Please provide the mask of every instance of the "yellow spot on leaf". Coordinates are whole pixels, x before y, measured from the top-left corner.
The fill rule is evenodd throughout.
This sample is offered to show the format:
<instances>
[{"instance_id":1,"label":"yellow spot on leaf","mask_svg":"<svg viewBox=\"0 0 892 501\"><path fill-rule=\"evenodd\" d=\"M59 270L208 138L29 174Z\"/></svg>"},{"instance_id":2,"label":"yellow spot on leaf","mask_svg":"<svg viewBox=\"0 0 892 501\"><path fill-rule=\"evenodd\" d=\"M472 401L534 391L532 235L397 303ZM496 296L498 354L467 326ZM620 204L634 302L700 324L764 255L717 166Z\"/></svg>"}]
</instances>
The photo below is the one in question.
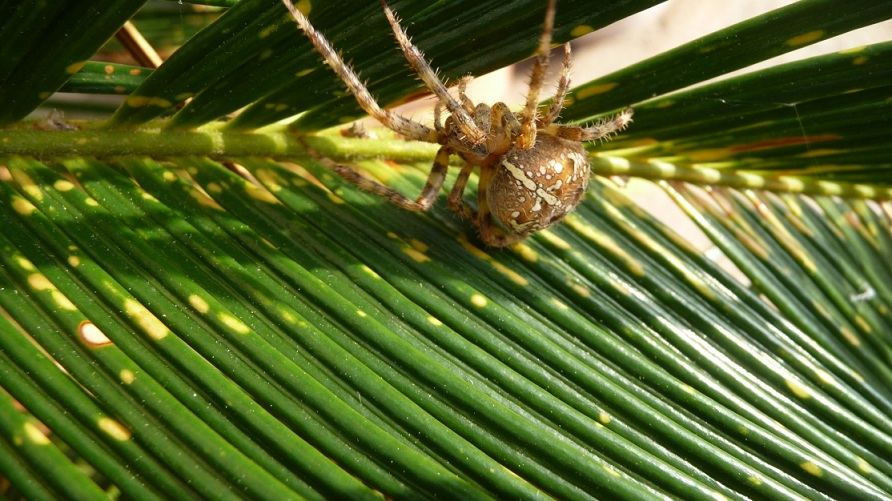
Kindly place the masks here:
<instances>
[{"instance_id":1,"label":"yellow spot on leaf","mask_svg":"<svg viewBox=\"0 0 892 501\"><path fill-rule=\"evenodd\" d=\"M209 208L220 210L223 208L214 200L206 195L200 191L196 189L189 189L189 195L191 196L198 202L202 205Z\"/></svg>"},{"instance_id":2,"label":"yellow spot on leaf","mask_svg":"<svg viewBox=\"0 0 892 501\"><path fill-rule=\"evenodd\" d=\"M86 61L82 61L74 63L73 63L68 66L67 66L65 70L67 74L72 75L76 73L81 70L81 69L86 63Z\"/></svg>"},{"instance_id":3,"label":"yellow spot on leaf","mask_svg":"<svg viewBox=\"0 0 892 501\"><path fill-rule=\"evenodd\" d=\"M251 330L247 325L237 318L227 313L221 313L218 317L225 325L234 331L240 334L247 334L251 332Z\"/></svg>"},{"instance_id":4,"label":"yellow spot on leaf","mask_svg":"<svg viewBox=\"0 0 892 501\"><path fill-rule=\"evenodd\" d=\"M22 197L18 196L14 196L12 202L12 206L15 211L21 215L26 216L30 215L36 211L36 207L26 199Z\"/></svg>"},{"instance_id":5,"label":"yellow spot on leaf","mask_svg":"<svg viewBox=\"0 0 892 501\"><path fill-rule=\"evenodd\" d=\"M538 254L531 248L527 245L523 243L520 243L513 246L512 250L519 254L522 259L528 262L538 262Z\"/></svg>"},{"instance_id":6,"label":"yellow spot on leaf","mask_svg":"<svg viewBox=\"0 0 892 501\"><path fill-rule=\"evenodd\" d=\"M861 330L861 331L869 334L874 333L870 325L863 316L857 314L854 318L855 322Z\"/></svg>"},{"instance_id":7,"label":"yellow spot on leaf","mask_svg":"<svg viewBox=\"0 0 892 501\"><path fill-rule=\"evenodd\" d=\"M125 441L129 440L131 436L131 432L119 422L110 418L100 418L98 422L99 428L108 435L114 439L120 441Z\"/></svg>"},{"instance_id":8,"label":"yellow spot on leaf","mask_svg":"<svg viewBox=\"0 0 892 501\"><path fill-rule=\"evenodd\" d=\"M589 297L590 295L590 291L588 288L583 286L579 284L573 284L571 287L573 291L582 297Z\"/></svg>"},{"instance_id":9,"label":"yellow spot on leaf","mask_svg":"<svg viewBox=\"0 0 892 501\"><path fill-rule=\"evenodd\" d=\"M608 92L615 88L618 85L615 83L607 83L603 84L586 88L576 93L576 99L579 101Z\"/></svg>"},{"instance_id":10,"label":"yellow spot on leaf","mask_svg":"<svg viewBox=\"0 0 892 501\"><path fill-rule=\"evenodd\" d=\"M168 108L172 106L172 104L169 100L160 97L138 96L129 96L126 101L127 105L131 107L138 108L148 106L155 106L163 108Z\"/></svg>"},{"instance_id":11,"label":"yellow spot on leaf","mask_svg":"<svg viewBox=\"0 0 892 501\"><path fill-rule=\"evenodd\" d=\"M51 292L53 300L59 308L70 311L76 311L77 308L61 291L55 290Z\"/></svg>"},{"instance_id":12,"label":"yellow spot on leaf","mask_svg":"<svg viewBox=\"0 0 892 501\"><path fill-rule=\"evenodd\" d=\"M382 278L377 273L366 265L362 265L361 268L364 272L374 278L378 279Z\"/></svg>"},{"instance_id":13,"label":"yellow spot on leaf","mask_svg":"<svg viewBox=\"0 0 892 501\"><path fill-rule=\"evenodd\" d=\"M264 38L268 37L271 33L275 31L278 26L279 25L273 24L271 24L259 32L259 38L263 39Z\"/></svg>"},{"instance_id":14,"label":"yellow spot on leaf","mask_svg":"<svg viewBox=\"0 0 892 501\"><path fill-rule=\"evenodd\" d=\"M427 262L431 259L423 253L411 247L404 246L402 250L407 255L412 259L417 262Z\"/></svg>"},{"instance_id":15,"label":"yellow spot on leaf","mask_svg":"<svg viewBox=\"0 0 892 501\"><path fill-rule=\"evenodd\" d=\"M153 314L140 303L135 300L127 298L124 303L124 310L131 318L135 319L142 329L153 339L159 340L163 338L169 333L169 329Z\"/></svg>"},{"instance_id":16,"label":"yellow spot on leaf","mask_svg":"<svg viewBox=\"0 0 892 501\"><path fill-rule=\"evenodd\" d=\"M358 316L363 318L368 316L368 314L362 310L357 310L356 312Z\"/></svg>"},{"instance_id":17,"label":"yellow spot on leaf","mask_svg":"<svg viewBox=\"0 0 892 501\"><path fill-rule=\"evenodd\" d=\"M579 25L571 29L570 33L572 37L579 37L585 35L594 31L594 27L587 25Z\"/></svg>"},{"instance_id":18,"label":"yellow spot on leaf","mask_svg":"<svg viewBox=\"0 0 892 501\"><path fill-rule=\"evenodd\" d=\"M30 177L25 172L17 170L13 174L14 179L18 182L22 189L29 195L39 201L43 201L43 193Z\"/></svg>"},{"instance_id":19,"label":"yellow spot on leaf","mask_svg":"<svg viewBox=\"0 0 892 501\"><path fill-rule=\"evenodd\" d=\"M828 384L836 385L837 381L830 373L824 370L816 370L817 374L821 381Z\"/></svg>"},{"instance_id":20,"label":"yellow spot on leaf","mask_svg":"<svg viewBox=\"0 0 892 501\"><path fill-rule=\"evenodd\" d=\"M113 74L115 70L114 66L110 65L106 65L104 68L105 73L109 75Z\"/></svg>"},{"instance_id":21,"label":"yellow spot on leaf","mask_svg":"<svg viewBox=\"0 0 892 501\"><path fill-rule=\"evenodd\" d=\"M16 263L21 269L30 271L34 271L37 269L33 264L33 263L24 257L20 255L16 255L15 258Z\"/></svg>"},{"instance_id":22,"label":"yellow spot on leaf","mask_svg":"<svg viewBox=\"0 0 892 501\"><path fill-rule=\"evenodd\" d=\"M427 321L431 324L438 327L443 325L441 321L435 317L431 316L427 316Z\"/></svg>"},{"instance_id":23,"label":"yellow spot on leaf","mask_svg":"<svg viewBox=\"0 0 892 501\"><path fill-rule=\"evenodd\" d=\"M610 253L617 257L621 257L629 272L637 276L643 276L645 272L644 265L627 252L613 239L604 233L574 217L569 217L565 220L565 224L578 232L587 239L593 241Z\"/></svg>"},{"instance_id":24,"label":"yellow spot on leaf","mask_svg":"<svg viewBox=\"0 0 892 501\"><path fill-rule=\"evenodd\" d=\"M527 279L515 271L509 268L501 263L493 261L492 264L495 269L504 275L510 280L515 283L521 286L527 286L529 283Z\"/></svg>"},{"instance_id":25,"label":"yellow spot on leaf","mask_svg":"<svg viewBox=\"0 0 892 501\"><path fill-rule=\"evenodd\" d=\"M123 383L128 385L134 382L136 376L134 372L128 369L122 369L119 374L119 380Z\"/></svg>"},{"instance_id":26,"label":"yellow spot on leaf","mask_svg":"<svg viewBox=\"0 0 892 501\"><path fill-rule=\"evenodd\" d=\"M47 445L51 443L47 436L34 424L29 422L26 422L23 427L24 434L31 443L38 445Z\"/></svg>"},{"instance_id":27,"label":"yellow spot on leaf","mask_svg":"<svg viewBox=\"0 0 892 501\"><path fill-rule=\"evenodd\" d=\"M806 399L811 397L809 390L797 381L791 380L786 380L786 384L795 396L800 399Z\"/></svg>"},{"instance_id":28,"label":"yellow spot on leaf","mask_svg":"<svg viewBox=\"0 0 892 501\"><path fill-rule=\"evenodd\" d=\"M327 198L332 202L338 205L342 205L346 203L343 199L334 193L332 192L327 192Z\"/></svg>"},{"instance_id":29,"label":"yellow spot on leaf","mask_svg":"<svg viewBox=\"0 0 892 501\"><path fill-rule=\"evenodd\" d=\"M71 255L73 256L69 256L67 260L70 267L75 268L79 266L81 261L79 257L75 255Z\"/></svg>"},{"instance_id":30,"label":"yellow spot on leaf","mask_svg":"<svg viewBox=\"0 0 892 501\"><path fill-rule=\"evenodd\" d=\"M603 411L599 413L598 419L600 423L604 425L608 425L611 421L611 416L607 413Z\"/></svg>"},{"instance_id":31,"label":"yellow spot on leaf","mask_svg":"<svg viewBox=\"0 0 892 501\"><path fill-rule=\"evenodd\" d=\"M269 169L260 168L254 172L255 176L261 183L265 187L272 192L278 192L282 190L285 180L276 172Z\"/></svg>"},{"instance_id":32,"label":"yellow spot on leaf","mask_svg":"<svg viewBox=\"0 0 892 501\"><path fill-rule=\"evenodd\" d=\"M865 50L867 46L856 46L858 47L854 47L838 51L838 54L852 54L861 52Z\"/></svg>"},{"instance_id":33,"label":"yellow spot on leaf","mask_svg":"<svg viewBox=\"0 0 892 501\"><path fill-rule=\"evenodd\" d=\"M194 97L194 93L190 92L183 92L173 97L177 101L184 101L193 97Z\"/></svg>"},{"instance_id":34,"label":"yellow spot on leaf","mask_svg":"<svg viewBox=\"0 0 892 501\"><path fill-rule=\"evenodd\" d=\"M472 304L480 308L486 307L488 303L487 299L482 295L478 294L474 294L470 297Z\"/></svg>"},{"instance_id":35,"label":"yellow spot on leaf","mask_svg":"<svg viewBox=\"0 0 892 501\"><path fill-rule=\"evenodd\" d=\"M814 30L791 38L786 41L786 45L793 47L797 47L808 44L812 43L823 38L825 34L825 30Z\"/></svg>"},{"instance_id":36,"label":"yellow spot on leaf","mask_svg":"<svg viewBox=\"0 0 892 501\"><path fill-rule=\"evenodd\" d=\"M246 184L246 193L251 197L259 201L264 202L270 204L275 204L279 201L270 192L253 184Z\"/></svg>"},{"instance_id":37,"label":"yellow spot on leaf","mask_svg":"<svg viewBox=\"0 0 892 501\"><path fill-rule=\"evenodd\" d=\"M112 344L112 342L96 325L89 321L82 321L78 328L78 334L83 343L88 346L95 347L99 347Z\"/></svg>"},{"instance_id":38,"label":"yellow spot on leaf","mask_svg":"<svg viewBox=\"0 0 892 501\"><path fill-rule=\"evenodd\" d=\"M858 65L862 65L869 61L869 58L865 56L859 56L861 57L857 57L852 60L852 64L857 66Z\"/></svg>"},{"instance_id":39,"label":"yellow spot on leaf","mask_svg":"<svg viewBox=\"0 0 892 501\"><path fill-rule=\"evenodd\" d=\"M55 189L61 192L66 192L71 190L75 188L74 184L67 180L57 180L54 184Z\"/></svg>"},{"instance_id":40,"label":"yellow spot on leaf","mask_svg":"<svg viewBox=\"0 0 892 501\"><path fill-rule=\"evenodd\" d=\"M54 290L55 287L44 275L35 273L28 276L28 281L29 285L33 290L37 291L50 290Z\"/></svg>"},{"instance_id":41,"label":"yellow spot on leaf","mask_svg":"<svg viewBox=\"0 0 892 501\"><path fill-rule=\"evenodd\" d=\"M871 465L861 457L857 457L857 469L867 474L873 474L873 469Z\"/></svg>"},{"instance_id":42,"label":"yellow spot on leaf","mask_svg":"<svg viewBox=\"0 0 892 501\"><path fill-rule=\"evenodd\" d=\"M299 0L295 5L298 10L305 16L308 16L311 11L312 7L310 0Z\"/></svg>"},{"instance_id":43,"label":"yellow spot on leaf","mask_svg":"<svg viewBox=\"0 0 892 501\"><path fill-rule=\"evenodd\" d=\"M800 466L803 470L814 476L819 477L823 477L823 470L817 465L811 462L803 462Z\"/></svg>"},{"instance_id":44,"label":"yellow spot on leaf","mask_svg":"<svg viewBox=\"0 0 892 501\"><path fill-rule=\"evenodd\" d=\"M298 320L289 308L279 308L279 313L282 319L289 324L294 325L298 323Z\"/></svg>"},{"instance_id":45,"label":"yellow spot on leaf","mask_svg":"<svg viewBox=\"0 0 892 501\"><path fill-rule=\"evenodd\" d=\"M759 486L762 485L763 481L760 477L754 476L750 476L746 479L753 485Z\"/></svg>"},{"instance_id":46,"label":"yellow spot on leaf","mask_svg":"<svg viewBox=\"0 0 892 501\"><path fill-rule=\"evenodd\" d=\"M197 311L202 314L206 314L210 308L209 304L204 299L197 295L193 294L189 296L188 300L191 306Z\"/></svg>"},{"instance_id":47,"label":"yellow spot on leaf","mask_svg":"<svg viewBox=\"0 0 892 501\"><path fill-rule=\"evenodd\" d=\"M557 306L559 308L563 310L569 310L569 307L564 303L556 298L552 297L551 302Z\"/></svg>"}]
</instances>

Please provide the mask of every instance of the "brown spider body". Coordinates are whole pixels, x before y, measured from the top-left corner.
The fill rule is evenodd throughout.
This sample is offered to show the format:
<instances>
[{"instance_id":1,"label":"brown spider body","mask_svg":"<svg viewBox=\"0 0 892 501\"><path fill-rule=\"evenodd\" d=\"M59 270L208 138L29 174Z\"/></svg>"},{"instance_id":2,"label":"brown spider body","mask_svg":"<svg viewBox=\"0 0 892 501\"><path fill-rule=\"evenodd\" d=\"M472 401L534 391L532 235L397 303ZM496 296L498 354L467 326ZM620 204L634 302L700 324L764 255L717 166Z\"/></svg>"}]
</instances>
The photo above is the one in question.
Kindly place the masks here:
<instances>
[{"instance_id":1,"label":"brown spider body","mask_svg":"<svg viewBox=\"0 0 892 501\"><path fill-rule=\"evenodd\" d=\"M409 138L441 145L421 195L415 201L382 184L362 176L348 166L334 165L333 169L344 178L360 187L385 197L395 204L406 209L420 211L428 209L439 193L445 180L449 157L458 154L466 163L448 196L450 210L471 219L479 229L481 238L487 245L501 247L521 240L533 233L559 222L578 205L584 196L590 174L590 163L582 142L606 138L625 127L631 120L631 109L588 127L554 123L560 113L569 85L570 47L565 43L562 72L557 92L546 113L538 117L538 98L548 64L556 0L548 0L544 27L530 79L530 88L523 111L517 116L503 103L476 105L464 94L468 79L462 79L458 86L458 99L452 96L420 52L410 41L384 0L380 3L408 62L439 100L435 108L433 129L381 108L350 67L289 0L282 0L315 47L354 95L362 108L387 127ZM477 211L466 205L462 197L470 175L476 168L480 168ZM440 121L443 107L450 113L445 121Z\"/></svg>"},{"instance_id":2,"label":"brown spider body","mask_svg":"<svg viewBox=\"0 0 892 501\"><path fill-rule=\"evenodd\" d=\"M575 209L585 194L589 179L590 167L587 153L581 143L566 140L540 133L531 149L512 148L503 156L494 169L483 170L482 177L491 172L487 185L485 196L493 220L502 230L519 235L527 235L554 225Z\"/></svg>"}]
</instances>

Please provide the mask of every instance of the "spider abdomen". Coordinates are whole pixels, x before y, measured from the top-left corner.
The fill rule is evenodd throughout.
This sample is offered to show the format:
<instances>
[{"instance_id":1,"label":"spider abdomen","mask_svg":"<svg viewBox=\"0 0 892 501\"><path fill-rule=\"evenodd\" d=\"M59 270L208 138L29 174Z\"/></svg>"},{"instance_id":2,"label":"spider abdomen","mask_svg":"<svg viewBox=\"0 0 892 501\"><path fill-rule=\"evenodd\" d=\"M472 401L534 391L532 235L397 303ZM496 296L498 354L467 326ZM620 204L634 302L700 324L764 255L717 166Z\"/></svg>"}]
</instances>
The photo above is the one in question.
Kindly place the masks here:
<instances>
[{"instance_id":1,"label":"spider abdomen","mask_svg":"<svg viewBox=\"0 0 892 501\"><path fill-rule=\"evenodd\" d=\"M566 140L540 133L537 137L535 145L529 149L512 148L493 166L495 170L488 187L486 198L493 220L506 231L516 234L529 234L553 225L562 219L578 205L585 193L590 175L590 166L587 153L580 142Z\"/></svg>"}]
</instances>

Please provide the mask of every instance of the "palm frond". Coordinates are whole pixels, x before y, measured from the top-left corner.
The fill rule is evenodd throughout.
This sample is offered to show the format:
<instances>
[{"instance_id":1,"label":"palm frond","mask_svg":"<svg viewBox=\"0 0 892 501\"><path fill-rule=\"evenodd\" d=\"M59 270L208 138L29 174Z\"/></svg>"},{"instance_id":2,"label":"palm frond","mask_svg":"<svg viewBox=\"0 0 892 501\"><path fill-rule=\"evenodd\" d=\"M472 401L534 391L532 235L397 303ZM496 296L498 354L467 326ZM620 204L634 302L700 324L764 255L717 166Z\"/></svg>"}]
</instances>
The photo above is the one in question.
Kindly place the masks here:
<instances>
[{"instance_id":1,"label":"palm frond","mask_svg":"<svg viewBox=\"0 0 892 501\"><path fill-rule=\"evenodd\" d=\"M721 267L671 228L648 214L610 181L598 178L585 202L564 224L503 251L480 248L469 223L455 219L441 203L428 213L407 213L342 181L318 157L350 162L406 194L420 191L434 151L384 133L379 140L348 138L329 128L359 114L355 102L319 60L278 1L245 0L196 14L204 27L154 71L126 62L85 62L126 20L158 19L158 4L113 2L34 5L0 4L0 67L0 302L0 472L10 483L6 495L39 499L118 497L163 498L532 498L715 499L887 498L892 492L892 388L890 237L887 167L889 43L881 43L710 82L706 79L892 16L887 4L855 0L840 17L837 2L804 0L575 88L565 119L583 122L632 103L637 111L633 128L591 152L597 173L652 177L734 266ZM447 79L485 72L532 55L544 8L536 2L483 3L460 0L434 5L410 0L394 3L417 42ZM381 102L395 104L419 91L393 45L376 2L315 4L310 17L355 64ZM564 41L650 7L655 1L591 3L561 1L555 40ZM57 90L127 96L95 120L22 120ZM150 39L165 45L164 31L147 25Z\"/></svg>"}]
</instances>

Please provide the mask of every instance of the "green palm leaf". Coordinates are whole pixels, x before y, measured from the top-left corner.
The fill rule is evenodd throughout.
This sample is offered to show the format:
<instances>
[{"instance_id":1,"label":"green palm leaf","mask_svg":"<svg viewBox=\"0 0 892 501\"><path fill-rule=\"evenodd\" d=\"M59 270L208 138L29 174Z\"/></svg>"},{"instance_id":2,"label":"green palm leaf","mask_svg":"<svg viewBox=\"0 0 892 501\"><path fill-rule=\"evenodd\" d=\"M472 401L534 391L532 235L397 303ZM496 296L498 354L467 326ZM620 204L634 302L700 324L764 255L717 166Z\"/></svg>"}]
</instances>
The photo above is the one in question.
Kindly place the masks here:
<instances>
[{"instance_id":1,"label":"green palm leaf","mask_svg":"<svg viewBox=\"0 0 892 501\"><path fill-rule=\"evenodd\" d=\"M574 88L562 119L585 122L631 103L636 123L614 141L591 148L596 173L653 177L740 272L735 277L600 177L583 205L560 226L503 251L481 248L469 222L456 220L442 202L428 213L407 213L340 180L319 157L354 164L406 194L419 193L436 149L375 131L382 139L347 138L328 128L361 114L276 0L213 2L221 10L174 10L206 25L155 70L118 62L85 62L131 17L158 47L179 42L163 28L170 5L118 2L43 4L0 3L0 62L0 312L0 471L9 481L7 495L39 499L116 497L153 498L591 498L886 498L892 494L892 388L890 234L887 167L889 43L880 43L687 88L772 56L892 17L892 6L856 0L839 16L838 2L804 0ZM544 12L540 2L483 3L460 0L432 5L408 0L394 3L416 41L448 80L488 71L532 55ZM382 103L396 103L421 90L401 59L376 2L313 5L311 21L351 58ZM650 7L655 1L592 3L560 1L555 41L564 41ZM65 111L89 110L96 119L28 121L26 116L59 91L128 96L111 110L83 97Z\"/></svg>"}]
</instances>

